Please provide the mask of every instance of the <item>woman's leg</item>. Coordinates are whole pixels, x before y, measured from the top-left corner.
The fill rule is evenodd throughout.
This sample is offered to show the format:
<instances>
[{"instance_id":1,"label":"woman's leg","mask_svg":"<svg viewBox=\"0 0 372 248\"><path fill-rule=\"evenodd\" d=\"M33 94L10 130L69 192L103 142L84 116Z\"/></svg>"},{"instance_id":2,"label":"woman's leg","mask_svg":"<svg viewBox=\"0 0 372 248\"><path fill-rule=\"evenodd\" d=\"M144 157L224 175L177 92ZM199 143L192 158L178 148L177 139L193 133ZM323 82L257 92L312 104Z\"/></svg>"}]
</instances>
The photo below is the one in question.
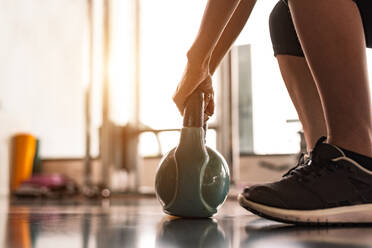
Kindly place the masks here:
<instances>
[{"instance_id":1,"label":"woman's leg","mask_svg":"<svg viewBox=\"0 0 372 248\"><path fill-rule=\"evenodd\" d=\"M326 124L320 98L315 83L308 66L305 58L296 56L286 55L277 55L277 58L282 76L292 101L296 109L303 128L308 151L314 148L316 141L322 136L327 136Z\"/></svg>"},{"instance_id":2,"label":"woman's leg","mask_svg":"<svg viewBox=\"0 0 372 248\"><path fill-rule=\"evenodd\" d=\"M270 33L275 55L277 59L283 79L287 88L288 92L295 107L303 128L308 151L314 148L316 141L322 136L327 136L326 126L323 109L316 85L305 58L294 27L288 6L283 1L279 1L271 12L269 21L270 25Z\"/></svg>"},{"instance_id":3,"label":"woman's leg","mask_svg":"<svg viewBox=\"0 0 372 248\"><path fill-rule=\"evenodd\" d=\"M287 85L308 64L317 87L321 101L327 126L328 143L324 143L324 139L319 139L311 154L311 161L304 166L300 166L303 160L299 160L298 166L293 168L279 181L272 183L257 185L247 188L239 196L239 202L246 209L272 219L283 222L320 225L339 224L372 223L372 212L369 204L372 204L372 195L370 191L372 187L372 159L356 153L371 156L371 120L369 92L367 75L364 32L358 10L352 0L289 0L289 5L302 48L292 49L298 45L287 47L287 42L273 43L276 54L292 53L300 57L305 54L306 60L299 58L303 65L296 65L293 60L286 64L283 56L277 56L282 69L295 69L285 71L283 77L290 77L286 81ZM294 84L290 83L290 87L294 87L293 94L297 99L309 95L305 88L300 89L299 84L304 80L293 80ZM307 104L309 108L301 111L311 114L311 100ZM341 149L333 144L355 151L355 153ZM278 41L281 36L274 33L274 40ZM311 73L305 69L303 75Z\"/></svg>"},{"instance_id":4,"label":"woman's leg","mask_svg":"<svg viewBox=\"0 0 372 248\"><path fill-rule=\"evenodd\" d=\"M289 6L296 30L307 61L320 93L326 120L328 133L328 142L349 150L368 156L372 156L372 123L368 75L366 59L366 46L364 32L359 11L355 3L351 0L315 0L309 1L289 0Z\"/></svg>"}]
</instances>

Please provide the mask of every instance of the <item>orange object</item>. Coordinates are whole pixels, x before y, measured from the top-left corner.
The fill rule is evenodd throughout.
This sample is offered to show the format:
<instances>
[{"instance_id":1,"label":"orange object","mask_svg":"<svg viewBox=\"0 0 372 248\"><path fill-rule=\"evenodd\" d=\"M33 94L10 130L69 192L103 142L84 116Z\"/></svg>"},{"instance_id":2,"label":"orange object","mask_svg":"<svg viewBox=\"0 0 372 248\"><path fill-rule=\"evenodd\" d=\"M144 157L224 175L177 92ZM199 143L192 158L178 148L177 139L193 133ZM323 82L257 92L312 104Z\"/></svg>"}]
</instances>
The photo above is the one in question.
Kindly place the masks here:
<instances>
[{"instance_id":1,"label":"orange object","mask_svg":"<svg viewBox=\"0 0 372 248\"><path fill-rule=\"evenodd\" d=\"M31 234L30 225L30 216L29 211L26 207L25 209L19 209L23 211L22 212L17 214L18 217L13 219L9 219L9 227L10 247L14 247L31 248L32 246Z\"/></svg>"},{"instance_id":2,"label":"orange object","mask_svg":"<svg viewBox=\"0 0 372 248\"><path fill-rule=\"evenodd\" d=\"M13 143L13 152L12 163L13 167L12 174L11 187L12 191L16 190L22 181L26 180L30 178L32 173L33 161L35 155L36 147L36 139L33 135L29 134L18 134L14 136Z\"/></svg>"}]
</instances>

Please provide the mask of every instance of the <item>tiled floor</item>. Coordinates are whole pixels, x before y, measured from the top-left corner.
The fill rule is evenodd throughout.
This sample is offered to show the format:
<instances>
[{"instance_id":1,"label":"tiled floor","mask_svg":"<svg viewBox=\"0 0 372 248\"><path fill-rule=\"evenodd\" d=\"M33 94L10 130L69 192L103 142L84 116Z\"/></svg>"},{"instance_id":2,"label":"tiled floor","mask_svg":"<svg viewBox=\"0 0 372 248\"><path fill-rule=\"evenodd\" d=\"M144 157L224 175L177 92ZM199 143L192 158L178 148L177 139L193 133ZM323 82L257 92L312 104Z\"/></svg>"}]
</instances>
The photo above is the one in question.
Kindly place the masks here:
<instances>
[{"instance_id":1,"label":"tiled floor","mask_svg":"<svg viewBox=\"0 0 372 248\"><path fill-rule=\"evenodd\" d=\"M103 201L91 201L78 199L62 200L19 200L10 202L6 199L0 197L0 247L18 247L22 248L35 247L64 247L68 248L79 247L131 247L149 248L154 247L259 247L265 248L319 247L336 248L372 247L372 227L336 228L309 228L286 225L262 219L251 214L239 207L237 202L233 200L228 200L213 219L182 219L172 218L162 213L161 209L156 199L147 197L126 196Z\"/></svg>"}]
</instances>

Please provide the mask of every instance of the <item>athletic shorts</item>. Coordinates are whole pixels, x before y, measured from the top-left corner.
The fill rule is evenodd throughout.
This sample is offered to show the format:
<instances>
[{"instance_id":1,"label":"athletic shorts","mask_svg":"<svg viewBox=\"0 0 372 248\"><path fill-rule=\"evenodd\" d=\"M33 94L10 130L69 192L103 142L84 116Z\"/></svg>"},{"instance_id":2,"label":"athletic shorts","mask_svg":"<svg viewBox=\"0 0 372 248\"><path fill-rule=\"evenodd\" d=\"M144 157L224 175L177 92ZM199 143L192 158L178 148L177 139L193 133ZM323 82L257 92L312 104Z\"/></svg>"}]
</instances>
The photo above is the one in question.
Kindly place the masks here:
<instances>
[{"instance_id":1,"label":"athletic shorts","mask_svg":"<svg viewBox=\"0 0 372 248\"><path fill-rule=\"evenodd\" d=\"M281 54L285 54L299 56L304 56L301 46L298 40L297 34L295 30L288 5L288 0L280 0L272 12L270 16L270 32L274 50L274 55ZM361 17L363 24L367 47L372 49L372 0L352 0L357 4Z\"/></svg>"}]
</instances>

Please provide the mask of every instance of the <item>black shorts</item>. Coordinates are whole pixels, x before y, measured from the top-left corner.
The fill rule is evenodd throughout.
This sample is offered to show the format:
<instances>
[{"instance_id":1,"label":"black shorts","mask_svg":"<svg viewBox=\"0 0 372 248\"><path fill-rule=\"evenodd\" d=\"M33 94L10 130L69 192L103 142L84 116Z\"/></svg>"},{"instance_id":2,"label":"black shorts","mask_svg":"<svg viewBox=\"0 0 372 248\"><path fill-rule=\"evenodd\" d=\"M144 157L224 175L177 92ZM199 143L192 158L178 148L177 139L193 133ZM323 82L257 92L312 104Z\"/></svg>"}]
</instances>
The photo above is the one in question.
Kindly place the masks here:
<instances>
[{"instance_id":1,"label":"black shorts","mask_svg":"<svg viewBox=\"0 0 372 248\"><path fill-rule=\"evenodd\" d=\"M363 24L366 40L367 47L372 48L372 1L370 0L353 0L357 5L359 9Z\"/></svg>"},{"instance_id":2,"label":"black shorts","mask_svg":"<svg viewBox=\"0 0 372 248\"><path fill-rule=\"evenodd\" d=\"M288 5L288 0L280 0L274 9L270 16L270 32L274 50L274 55L281 54L285 54L299 56L304 56L301 46L298 40L297 34L295 30ZM357 4L361 17L363 24L367 47L372 49L372 0L352 0Z\"/></svg>"}]
</instances>

